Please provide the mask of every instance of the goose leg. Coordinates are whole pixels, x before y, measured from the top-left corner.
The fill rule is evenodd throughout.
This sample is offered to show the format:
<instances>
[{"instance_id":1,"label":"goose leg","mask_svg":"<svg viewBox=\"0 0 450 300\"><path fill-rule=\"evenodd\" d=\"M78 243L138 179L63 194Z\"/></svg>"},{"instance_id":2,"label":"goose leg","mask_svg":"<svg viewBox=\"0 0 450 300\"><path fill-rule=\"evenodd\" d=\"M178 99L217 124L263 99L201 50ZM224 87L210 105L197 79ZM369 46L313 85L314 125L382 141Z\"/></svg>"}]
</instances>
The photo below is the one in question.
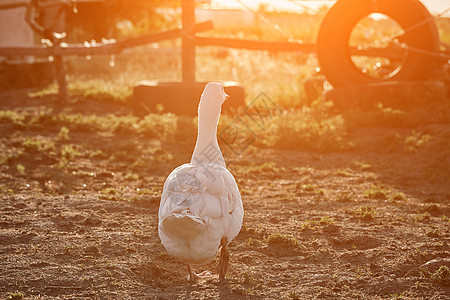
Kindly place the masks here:
<instances>
[{"instance_id":1,"label":"goose leg","mask_svg":"<svg viewBox=\"0 0 450 300\"><path fill-rule=\"evenodd\" d=\"M198 277L193 270L191 265L189 264L187 264L188 268L189 275L188 276L188 281L195 282L198 278Z\"/></svg>"},{"instance_id":2,"label":"goose leg","mask_svg":"<svg viewBox=\"0 0 450 300\"><path fill-rule=\"evenodd\" d=\"M218 264L215 269L215 271L219 273L219 278L220 280L224 280L228 270L229 266L229 252L227 240L224 236L221 240L221 251L219 260Z\"/></svg>"},{"instance_id":3,"label":"goose leg","mask_svg":"<svg viewBox=\"0 0 450 300\"><path fill-rule=\"evenodd\" d=\"M191 265L190 264L186 264L188 265L188 273L189 271L188 279L189 281L194 282L198 280L199 279L208 279L213 277L213 275L210 271L206 270L198 274L195 273Z\"/></svg>"}]
</instances>

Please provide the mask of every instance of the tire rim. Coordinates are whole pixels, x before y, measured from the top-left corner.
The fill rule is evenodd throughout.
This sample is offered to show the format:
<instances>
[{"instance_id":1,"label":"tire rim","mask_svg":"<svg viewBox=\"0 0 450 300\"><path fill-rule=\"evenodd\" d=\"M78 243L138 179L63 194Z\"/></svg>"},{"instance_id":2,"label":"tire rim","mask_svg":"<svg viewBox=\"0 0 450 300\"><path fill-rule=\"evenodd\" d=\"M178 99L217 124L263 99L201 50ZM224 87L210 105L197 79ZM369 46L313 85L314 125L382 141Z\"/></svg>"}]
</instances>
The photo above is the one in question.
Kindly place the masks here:
<instances>
[{"instance_id":1,"label":"tire rim","mask_svg":"<svg viewBox=\"0 0 450 300\"><path fill-rule=\"evenodd\" d=\"M401 48L401 43L396 37L402 36L404 30L395 20L384 14L376 13L372 13L359 21L352 30L349 41L349 47L350 57L354 67L360 72L369 78L380 80L386 80L395 76L402 68L407 54L407 50ZM371 56L373 55L361 55L351 49L375 51L385 55Z\"/></svg>"}]
</instances>

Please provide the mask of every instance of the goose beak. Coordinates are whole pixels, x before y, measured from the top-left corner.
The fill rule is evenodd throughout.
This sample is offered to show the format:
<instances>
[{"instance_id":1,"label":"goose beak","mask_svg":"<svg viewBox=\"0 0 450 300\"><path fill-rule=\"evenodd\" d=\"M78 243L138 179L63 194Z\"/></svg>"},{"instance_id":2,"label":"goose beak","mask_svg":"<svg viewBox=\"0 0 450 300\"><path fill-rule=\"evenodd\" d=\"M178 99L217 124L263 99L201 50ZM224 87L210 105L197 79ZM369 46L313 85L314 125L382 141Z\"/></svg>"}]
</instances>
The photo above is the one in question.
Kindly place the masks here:
<instances>
[{"instance_id":1,"label":"goose beak","mask_svg":"<svg viewBox=\"0 0 450 300\"><path fill-rule=\"evenodd\" d=\"M231 97L227 94L225 93L224 92L225 99L224 97L224 101L228 99L229 98Z\"/></svg>"}]
</instances>

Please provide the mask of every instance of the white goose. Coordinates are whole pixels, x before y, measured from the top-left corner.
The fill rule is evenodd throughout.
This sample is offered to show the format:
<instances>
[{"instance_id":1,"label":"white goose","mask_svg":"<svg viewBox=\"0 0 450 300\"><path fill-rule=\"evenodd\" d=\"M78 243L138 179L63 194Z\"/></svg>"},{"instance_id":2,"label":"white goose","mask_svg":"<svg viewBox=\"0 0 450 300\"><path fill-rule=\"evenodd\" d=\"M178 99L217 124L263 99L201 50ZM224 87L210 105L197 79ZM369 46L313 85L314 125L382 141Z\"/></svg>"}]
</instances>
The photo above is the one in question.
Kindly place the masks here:
<instances>
[{"instance_id":1,"label":"white goose","mask_svg":"<svg viewBox=\"0 0 450 300\"><path fill-rule=\"evenodd\" d=\"M206 86L201 96L198 111L198 133L196 145L190 162L180 166L173 170L166 179L160 202L158 231L162 244L168 253L187 263L189 272L189 280L212 277L211 272L205 271L199 274L194 273L191 264L205 264L213 260L219 248L221 247L220 259L215 271L219 273L219 279L224 279L228 269L229 261L229 254L228 245L237 235L241 229L244 211L240 194L234 177L227 169L217 141L217 128L221 111L221 106L228 96L224 91L222 84L210 81Z\"/></svg>"}]
</instances>

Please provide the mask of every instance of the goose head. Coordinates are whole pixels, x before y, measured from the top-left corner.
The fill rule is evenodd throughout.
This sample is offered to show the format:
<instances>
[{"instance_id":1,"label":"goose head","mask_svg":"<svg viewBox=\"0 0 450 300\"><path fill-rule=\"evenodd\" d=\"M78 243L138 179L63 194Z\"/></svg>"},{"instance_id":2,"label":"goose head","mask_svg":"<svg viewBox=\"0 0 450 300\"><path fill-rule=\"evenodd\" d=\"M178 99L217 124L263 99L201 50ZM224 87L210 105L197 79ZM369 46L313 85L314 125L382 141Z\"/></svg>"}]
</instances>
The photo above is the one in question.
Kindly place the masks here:
<instances>
[{"instance_id":1,"label":"goose head","mask_svg":"<svg viewBox=\"0 0 450 300\"><path fill-rule=\"evenodd\" d=\"M229 96L225 93L224 88L222 84L217 82L210 82L207 83L201 96L199 105L198 110L198 115L204 117L211 117L218 118L220 114L222 105Z\"/></svg>"}]
</instances>

